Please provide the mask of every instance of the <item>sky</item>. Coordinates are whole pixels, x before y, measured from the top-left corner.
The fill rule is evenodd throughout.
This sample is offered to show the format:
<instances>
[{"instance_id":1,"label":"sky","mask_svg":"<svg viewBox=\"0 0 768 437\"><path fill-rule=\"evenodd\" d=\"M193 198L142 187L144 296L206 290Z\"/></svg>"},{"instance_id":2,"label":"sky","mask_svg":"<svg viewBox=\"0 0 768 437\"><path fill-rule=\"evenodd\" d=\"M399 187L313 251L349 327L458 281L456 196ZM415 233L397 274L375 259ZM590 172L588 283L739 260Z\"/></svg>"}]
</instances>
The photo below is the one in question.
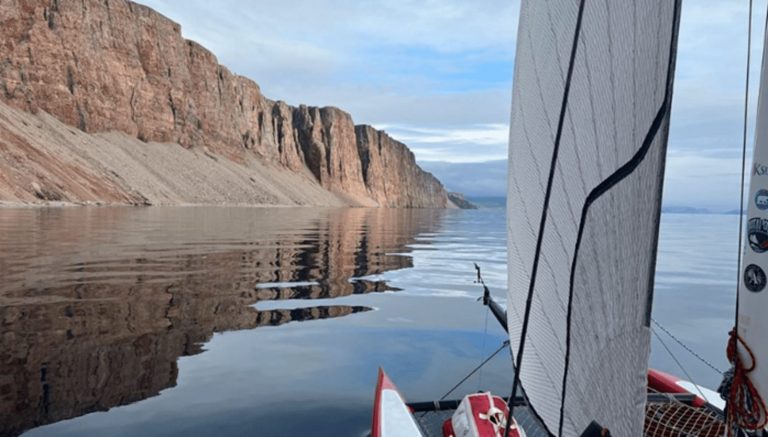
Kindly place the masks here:
<instances>
[{"instance_id":1,"label":"sky","mask_svg":"<svg viewBox=\"0 0 768 437\"><path fill-rule=\"evenodd\" d=\"M257 81L266 97L296 105L337 106L351 113L355 122L383 129L412 148L421 166L437 175L448 188L472 196L503 196L506 190L506 156L519 0L283 0L253 0L246 2L238 0L138 0L181 24L183 35L206 46L229 70ZM664 196L664 204L724 210L738 208L748 13L748 0L687 0L683 1ZM756 107L767 0L754 0L749 123L751 144Z\"/></svg>"}]
</instances>

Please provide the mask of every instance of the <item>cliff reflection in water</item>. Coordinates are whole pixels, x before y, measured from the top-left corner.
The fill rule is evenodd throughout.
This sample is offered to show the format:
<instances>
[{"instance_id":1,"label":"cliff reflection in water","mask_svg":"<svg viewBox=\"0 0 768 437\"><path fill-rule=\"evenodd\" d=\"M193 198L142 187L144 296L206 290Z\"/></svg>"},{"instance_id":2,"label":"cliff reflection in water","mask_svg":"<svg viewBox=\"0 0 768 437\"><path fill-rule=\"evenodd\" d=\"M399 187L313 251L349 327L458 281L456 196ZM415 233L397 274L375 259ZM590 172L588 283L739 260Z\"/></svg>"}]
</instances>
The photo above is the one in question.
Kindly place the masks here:
<instances>
[{"instance_id":1,"label":"cliff reflection in water","mask_svg":"<svg viewBox=\"0 0 768 437\"><path fill-rule=\"evenodd\" d=\"M0 326L0 435L15 435L33 427L142 400L176 384L178 357L199 354L213 333L344 316L371 309L363 306L337 305L286 309L258 310L255 304L262 300L330 298L392 289L387 284L358 278L390 270L412 267L411 258L403 255L419 233L434 231L439 222L441 211L347 209L151 208L147 209L90 209L0 210Z\"/></svg>"}]
</instances>

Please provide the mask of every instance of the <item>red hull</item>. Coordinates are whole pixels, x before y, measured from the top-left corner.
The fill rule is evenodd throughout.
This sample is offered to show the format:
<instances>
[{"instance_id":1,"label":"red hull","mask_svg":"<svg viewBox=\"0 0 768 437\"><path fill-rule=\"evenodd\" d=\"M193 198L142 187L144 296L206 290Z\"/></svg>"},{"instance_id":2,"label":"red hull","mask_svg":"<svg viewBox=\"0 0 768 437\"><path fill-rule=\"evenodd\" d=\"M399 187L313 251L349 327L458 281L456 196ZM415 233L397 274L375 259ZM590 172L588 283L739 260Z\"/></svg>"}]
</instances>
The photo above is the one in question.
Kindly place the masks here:
<instances>
[{"instance_id":1,"label":"red hull","mask_svg":"<svg viewBox=\"0 0 768 437\"><path fill-rule=\"evenodd\" d=\"M408 408L402 396L384 371L380 367L379 371L375 397L371 431L371 437L422 437L421 433L415 419Z\"/></svg>"},{"instance_id":2,"label":"red hull","mask_svg":"<svg viewBox=\"0 0 768 437\"><path fill-rule=\"evenodd\" d=\"M648 387L660 393L685 394L695 394L686 389L679 384L680 378L674 376L654 369L649 369L648 374ZM697 395L696 396L692 404L696 407L702 407L707 404L706 400Z\"/></svg>"}]
</instances>

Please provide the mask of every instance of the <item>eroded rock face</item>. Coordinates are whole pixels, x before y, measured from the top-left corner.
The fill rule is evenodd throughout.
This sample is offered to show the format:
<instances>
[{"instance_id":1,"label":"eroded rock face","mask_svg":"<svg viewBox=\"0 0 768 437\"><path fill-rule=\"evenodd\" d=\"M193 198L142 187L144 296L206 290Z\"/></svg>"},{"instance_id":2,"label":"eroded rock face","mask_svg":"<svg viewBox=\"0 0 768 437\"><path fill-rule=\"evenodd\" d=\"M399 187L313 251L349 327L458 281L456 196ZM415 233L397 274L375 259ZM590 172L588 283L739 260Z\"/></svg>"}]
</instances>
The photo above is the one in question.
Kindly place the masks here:
<instances>
[{"instance_id":1,"label":"eroded rock face","mask_svg":"<svg viewBox=\"0 0 768 437\"><path fill-rule=\"evenodd\" d=\"M231 72L219 64L215 56L199 44L183 39L179 25L151 9L126 0L3 0L0 4L0 99L17 108L31 112L46 111L67 124L89 133L117 130L145 141L179 144L187 148L201 148L241 164L247 164L251 158L310 176L325 189L338 194L350 203L365 205L445 207L447 203L446 193L439 181L419 169L405 146L370 128L355 128L350 115L336 108L294 107L265 98L256 83ZM377 144L378 151L365 156L367 144ZM359 138L360 132L379 139ZM410 176L399 180L395 174Z\"/></svg>"},{"instance_id":2,"label":"eroded rock face","mask_svg":"<svg viewBox=\"0 0 768 437\"><path fill-rule=\"evenodd\" d=\"M450 201L460 209L478 209L477 205L476 205L465 198L465 197L462 193L454 192L448 192L448 197Z\"/></svg>"},{"instance_id":3,"label":"eroded rock face","mask_svg":"<svg viewBox=\"0 0 768 437\"><path fill-rule=\"evenodd\" d=\"M430 173L424 171L417 166L414 154L403 144L391 138L385 132L377 130L370 126L356 126L357 147L361 157L363 174L371 196L382 206L391 207L445 207L447 203L443 199L445 191L441 183ZM402 186L408 186L409 190L401 190Z\"/></svg>"}]
</instances>

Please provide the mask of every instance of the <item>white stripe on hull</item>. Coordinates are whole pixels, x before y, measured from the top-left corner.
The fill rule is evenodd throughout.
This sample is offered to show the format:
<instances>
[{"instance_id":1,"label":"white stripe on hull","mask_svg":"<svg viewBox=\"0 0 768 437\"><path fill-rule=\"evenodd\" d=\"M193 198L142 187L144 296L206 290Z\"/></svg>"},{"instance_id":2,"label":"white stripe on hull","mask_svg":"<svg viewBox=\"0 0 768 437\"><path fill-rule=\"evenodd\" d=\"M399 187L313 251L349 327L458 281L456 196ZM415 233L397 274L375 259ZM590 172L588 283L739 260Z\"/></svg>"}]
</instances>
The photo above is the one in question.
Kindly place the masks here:
<instances>
[{"instance_id":1,"label":"white stripe on hull","mask_svg":"<svg viewBox=\"0 0 768 437\"><path fill-rule=\"evenodd\" d=\"M381 395L380 413L381 421L380 426L382 437L393 437L397 436L408 437L421 437L422 435L411 413L399 395L395 390L387 389L383 389Z\"/></svg>"}]
</instances>

